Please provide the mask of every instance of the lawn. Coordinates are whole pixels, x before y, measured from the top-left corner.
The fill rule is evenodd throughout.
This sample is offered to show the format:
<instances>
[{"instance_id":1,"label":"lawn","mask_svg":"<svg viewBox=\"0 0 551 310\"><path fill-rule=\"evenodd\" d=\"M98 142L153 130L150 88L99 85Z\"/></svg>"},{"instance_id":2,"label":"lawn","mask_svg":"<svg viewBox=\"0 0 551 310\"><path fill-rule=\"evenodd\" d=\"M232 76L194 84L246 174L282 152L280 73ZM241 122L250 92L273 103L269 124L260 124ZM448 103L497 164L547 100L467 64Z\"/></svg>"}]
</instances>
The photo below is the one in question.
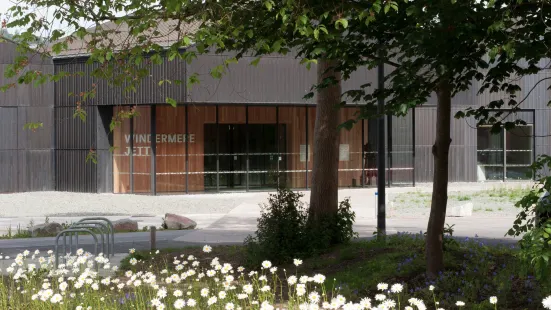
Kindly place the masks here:
<instances>
[{"instance_id":1,"label":"lawn","mask_svg":"<svg viewBox=\"0 0 551 310\"><path fill-rule=\"evenodd\" d=\"M334 248L313 258L304 260L304 264L299 269L300 274L325 274L330 283L339 293L353 301L359 301L362 297L377 295L377 284L380 282L404 284L405 290L411 295L424 300L433 300L433 294L427 288L433 284L435 297L445 309L452 308L458 300L469 301L470 309L494 309L488 301L490 296L497 296L501 309L541 309L541 301L550 290L549 281L539 282L528 274L524 273L518 260L515 256L516 249L509 246L488 246L476 240L464 240L457 242L447 239L445 255L446 269L437 279L430 280L424 275L425 265L423 253L424 242L420 235L403 235L389 236L385 242L375 241L360 241ZM174 270L174 258L191 255L199 258L202 264L209 262L217 256L221 262L227 262L233 265L256 269L260 266L248 266L245 248L239 246L222 246L214 248L210 254L203 253L201 248L195 247L162 250L158 254L146 252L136 252L121 262L121 270L146 271L161 273L163 269ZM291 262L287 265L279 267L278 272L282 278L296 271ZM133 266L128 263L131 256L141 262Z\"/></svg>"}]
</instances>

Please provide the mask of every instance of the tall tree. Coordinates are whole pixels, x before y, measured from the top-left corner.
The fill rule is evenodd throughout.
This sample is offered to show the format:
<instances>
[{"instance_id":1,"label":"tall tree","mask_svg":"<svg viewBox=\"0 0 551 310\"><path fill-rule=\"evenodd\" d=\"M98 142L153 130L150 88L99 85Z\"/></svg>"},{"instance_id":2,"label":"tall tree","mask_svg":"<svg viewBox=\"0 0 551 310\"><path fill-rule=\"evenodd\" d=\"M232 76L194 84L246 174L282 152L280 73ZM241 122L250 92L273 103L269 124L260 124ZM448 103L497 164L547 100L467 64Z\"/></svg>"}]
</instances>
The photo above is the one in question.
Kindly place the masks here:
<instances>
[{"instance_id":1,"label":"tall tree","mask_svg":"<svg viewBox=\"0 0 551 310\"><path fill-rule=\"evenodd\" d=\"M382 49L388 64L394 65L394 70L386 77L388 88L383 92L387 100L385 114L402 114L412 107L425 104L434 97L436 103L436 122L435 126L436 138L432 148L434 159L434 170L433 187L430 216L427 227L426 248L427 272L433 276L444 269L443 248L444 229L447 201L449 159L451 115L451 103L455 95L472 87L473 81L484 81L491 78L488 71L491 66L501 66L509 62L504 58L489 58L496 43L505 41L507 35L502 31L491 31L506 12L505 2L468 0L462 1L439 1L417 0L408 2L405 9L390 13L377 19L359 32L368 43L361 47L364 55L376 55ZM503 70L495 81L497 88L491 91L504 90L510 93L514 91L505 80L509 72ZM358 100L362 98L372 105L377 101L372 92L354 90L347 94ZM369 41L372 37L379 39Z\"/></svg>"},{"instance_id":2,"label":"tall tree","mask_svg":"<svg viewBox=\"0 0 551 310\"><path fill-rule=\"evenodd\" d=\"M456 114L456 118L474 117L480 125L491 125L493 134L513 129L519 125L526 125L526 120L516 114L534 98L534 90L539 87L551 88L549 73L551 54L551 27L549 23L551 19L551 3L547 0L518 0L492 4L505 9L504 14L491 27L488 31L501 33L505 39L492 42L488 57L495 61L496 65L490 67L482 84L482 89L487 89L493 92L503 89L507 90L508 97L497 99L475 109L469 108ZM516 205L520 210L508 234L512 236L523 236L519 242L521 249L519 257L534 268L537 278L547 278L551 273L549 262L551 255L551 206L549 199L541 200L542 194L551 192L551 177L548 172L551 167L551 156L547 154L540 154L532 166L532 176L536 182L532 188ZM529 78L530 83L518 82L525 77ZM532 134L538 138L545 138L547 134L540 136L535 132ZM531 88L524 89L525 84ZM550 100L547 106L551 106Z\"/></svg>"}]
</instances>

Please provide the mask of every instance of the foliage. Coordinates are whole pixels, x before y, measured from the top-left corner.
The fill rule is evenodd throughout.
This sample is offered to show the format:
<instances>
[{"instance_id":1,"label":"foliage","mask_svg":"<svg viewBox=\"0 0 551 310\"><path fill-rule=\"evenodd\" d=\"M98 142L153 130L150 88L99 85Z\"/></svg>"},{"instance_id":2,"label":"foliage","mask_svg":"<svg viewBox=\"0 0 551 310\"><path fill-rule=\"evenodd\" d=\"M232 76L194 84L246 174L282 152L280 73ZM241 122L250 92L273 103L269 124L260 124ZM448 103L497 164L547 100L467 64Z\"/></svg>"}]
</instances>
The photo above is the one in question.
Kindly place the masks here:
<instances>
[{"instance_id":1,"label":"foliage","mask_svg":"<svg viewBox=\"0 0 551 310\"><path fill-rule=\"evenodd\" d=\"M308 210L300 199L304 195L285 188L279 188L276 194L270 194L268 203L263 206L261 216L258 220L257 230L253 236L248 236L245 242L249 256L250 264L258 263L263 259L267 258L279 263L288 261L295 257L308 257L327 249L333 245L346 243L358 235L353 230L353 225L355 218L355 214L351 209L349 198L340 203L337 215L330 215L319 221L311 222Z\"/></svg>"},{"instance_id":2,"label":"foliage","mask_svg":"<svg viewBox=\"0 0 551 310\"><path fill-rule=\"evenodd\" d=\"M551 177L543 172L550 167L551 161L551 156L547 155L540 155L532 165L532 170L538 181L527 194L515 204L520 210L514 222L513 227L506 233L511 236L523 236L519 243L521 250L519 256L524 262L527 270L534 269L536 277L540 279L547 278L551 275L551 265L549 261L551 254L551 202L547 199L542 199L544 193L549 193L551 189Z\"/></svg>"},{"instance_id":3,"label":"foliage","mask_svg":"<svg viewBox=\"0 0 551 310\"><path fill-rule=\"evenodd\" d=\"M437 278L431 280L426 277L423 257L424 239L422 235L401 233L396 235L388 235L385 242L377 240L364 240L334 247L304 261L300 268L302 274L312 275L320 273L333 280L335 288L350 301L358 302L365 296L372 296L380 292L375 288L379 282L403 284L404 290L409 296L428 301L433 299L433 295L440 303L439 307L446 309L453 309L457 300L469 301L465 309L494 309L488 302L490 296L497 296L500 309L535 309L551 288L549 279L536 280L529 274L523 274L523 263L515 256L518 252L517 247L506 244L488 244L482 239L456 238L457 246L445 249L446 268ZM175 256L184 261L187 256L192 255L205 264L215 257L234 266L244 265L246 261L246 248L239 246L221 246L214 248L212 253L202 253L201 248L195 247L162 250L157 254L147 251L137 251L122 261L121 270L161 273L165 268L170 274L176 271L177 266L172 263ZM288 278L295 268L292 261L279 266L275 275ZM131 265L128 260L134 256L138 261L136 265ZM437 288L433 291L427 290L431 285Z\"/></svg>"},{"instance_id":4,"label":"foliage","mask_svg":"<svg viewBox=\"0 0 551 310\"><path fill-rule=\"evenodd\" d=\"M247 269L221 259L228 247L214 248L205 245L202 252L186 249L168 254L159 252L144 254L131 249L126 261L129 266L136 267L141 266L144 271L127 271L105 277L95 270L95 264L102 272L117 271L116 266L112 266L108 259L102 256L94 257L81 249L65 257L66 263L54 269L53 252L44 253L26 251L16 256L13 263L0 278L0 309L88 309L92 308L111 309L227 309L254 309L271 310L277 307L291 310L300 309L405 309L450 308L459 303L464 303L467 309L495 309L536 308L543 301L544 308L551 309L550 296L544 299L533 292L527 292L528 296L537 297L531 302L524 297L512 304L513 297L494 291L494 286L477 291L455 292L456 285L465 287L464 280L470 281L478 273L467 270L464 274L454 276L443 275L442 281L437 284L421 283L415 288L397 278L390 282L376 282L376 278L367 276L362 279L369 281L359 295L349 296L348 291L339 280L334 280L308 266L308 262L295 259L292 266L275 266L268 259L255 268ZM418 245L417 237L399 236L390 238L389 246L399 250ZM383 245L375 241L358 244L357 249L376 249ZM481 256L475 250L470 252L471 257L488 259L488 263L479 266L491 266L493 259L491 255ZM382 261L378 269L389 270L395 261ZM490 282L499 280L484 276L482 280ZM380 259L397 257L383 254ZM485 296L480 299L468 299L473 296ZM541 287L535 286L530 288L537 291ZM487 252L481 246L480 252ZM479 271L486 273L486 268ZM367 271L358 269L359 273ZM444 288L453 289L446 292ZM37 260L42 263L34 264Z\"/></svg>"}]
</instances>

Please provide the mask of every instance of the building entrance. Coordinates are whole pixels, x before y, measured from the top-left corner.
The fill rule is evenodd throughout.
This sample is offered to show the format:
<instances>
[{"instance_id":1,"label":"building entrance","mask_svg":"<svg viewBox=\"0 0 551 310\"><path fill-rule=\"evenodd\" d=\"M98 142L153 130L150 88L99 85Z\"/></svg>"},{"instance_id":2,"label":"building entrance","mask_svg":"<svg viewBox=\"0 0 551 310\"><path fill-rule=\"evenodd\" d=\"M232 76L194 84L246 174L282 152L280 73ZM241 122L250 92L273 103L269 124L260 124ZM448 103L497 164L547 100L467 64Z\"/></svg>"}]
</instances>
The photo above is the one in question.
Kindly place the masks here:
<instances>
[{"instance_id":1,"label":"building entrance","mask_svg":"<svg viewBox=\"0 0 551 310\"><path fill-rule=\"evenodd\" d=\"M249 181L249 189L265 189L276 188L278 183L278 171L287 169L285 157L281 153L285 153L285 124L278 125L274 124L218 124L219 145L217 150L216 139L208 139L209 143L205 140L204 149L204 154L218 154L218 176L219 182L218 189L223 190L247 190L247 177ZM217 137L217 124L204 124L205 137ZM205 171L217 171L217 162L215 157L210 157L208 161L205 156ZM216 178L205 178L205 189L217 189ZM247 171L247 156L249 166ZM247 126L249 131L247 136Z\"/></svg>"}]
</instances>

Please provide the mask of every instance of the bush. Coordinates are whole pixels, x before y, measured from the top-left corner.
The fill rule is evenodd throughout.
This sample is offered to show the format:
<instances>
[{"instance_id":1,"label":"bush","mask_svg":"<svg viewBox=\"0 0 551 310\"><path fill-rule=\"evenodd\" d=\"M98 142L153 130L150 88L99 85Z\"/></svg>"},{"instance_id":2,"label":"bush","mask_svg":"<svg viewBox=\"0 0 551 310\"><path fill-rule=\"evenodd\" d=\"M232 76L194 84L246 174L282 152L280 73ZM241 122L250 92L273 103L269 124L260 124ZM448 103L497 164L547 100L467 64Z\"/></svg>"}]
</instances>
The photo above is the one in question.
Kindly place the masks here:
<instances>
[{"instance_id":1,"label":"bush","mask_svg":"<svg viewBox=\"0 0 551 310\"><path fill-rule=\"evenodd\" d=\"M262 205L262 214L258 221L258 228L254 236L248 236L245 243L247 249L248 263L256 265L267 257L277 263L288 261L296 257L308 257L324 250L334 245L348 242L357 235L353 230L353 225L355 218L355 213L351 210L351 206L348 198L341 202L336 215L328 215L323 218L314 220L310 215L304 203L299 200L303 195L281 187L276 194L270 194L268 204Z\"/></svg>"}]
</instances>

